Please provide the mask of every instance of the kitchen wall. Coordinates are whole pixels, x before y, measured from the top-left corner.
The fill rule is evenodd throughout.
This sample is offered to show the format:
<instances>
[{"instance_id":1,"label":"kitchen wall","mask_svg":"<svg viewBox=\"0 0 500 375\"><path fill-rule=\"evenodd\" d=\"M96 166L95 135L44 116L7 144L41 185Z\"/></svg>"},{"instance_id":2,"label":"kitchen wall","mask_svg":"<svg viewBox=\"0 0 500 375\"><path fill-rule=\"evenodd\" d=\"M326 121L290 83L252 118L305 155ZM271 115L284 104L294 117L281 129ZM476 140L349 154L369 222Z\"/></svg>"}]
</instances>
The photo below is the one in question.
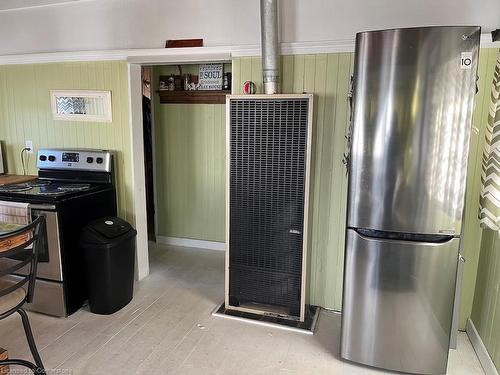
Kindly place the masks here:
<instances>
[{"instance_id":1,"label":"kitchen wall","mask_svg":"<svg viewBox=\"0 0 500 375\"><path fill-rule=\"evenodd\" d=\"M0 9L0 55L24 53L89 50L142 48L163 48L166 39L183 38L204 38L205 46L260 44L259 24L259 1L235 0L221 0L209 2L202 0L90 0L73 1L58 5L12 10L1 9L21 7L33 3L46 3L50 0L10 1ZM408 1L382 0L375 1L357 0L283 0L280 6L281 42L335 41L352 40L356 32L360 31L396 27L434 25L481 25L485 33L498 27L498 15L500 11L500 3L496 0L481 0L479 5L477 0L430 0Z\"/></svg>"},{"instance_id":2,"label":"kitchen wall","mask_svg":"<svg viewBox=\"0 0 500 375\"><path fill-rule=\"evenodd\" d=\"M305 91L315 93L315 126L313 158L312 197L310 260L310 297L311 303L341 311L344 233L345 228L346 186L347 181L342 163L345 141L344 137L348 119L348 107L346 99L349 75L351 74L352 54L306 55L286 56L282 57L282 91L289 93L299 93ZM480 77L474 113L467 186L466 209L463 250L467 259L465 266L462 293L460 327L464 330L466 318L470 316L479 254L479 244L481 240L481 232L477 218L478 199L480 186L481 155L489 103L489 92L498 49L481 49L479 72ZM261 63L258 57L235 59L233 63L233 93L241 93L242 83L248 79L257 83L259 92L261 91Z\"/></svg>"},{"instance_id":3,"label":"kitchen wall","mask_svg":"<svg viewBox=\"0 0 500 375\"><path fill-rule=\"evenodd\" d=\"M282 91L288 93L315 92L315 118L311 201L312 205L310 221L311 228L309 285L311 303L325 307L340 310L341 302L347 176L341 160L345 149L345 132L348 121L348 106L346 98L354 55L348 53L282 56ZM223 122L223 116L219 118L216 110L208 116L204 110L192 105L161 105L157 116L161 122L156 139L163 146L157 148L157 172L165 193L170 189L173 194L159 199L171 219L162 235L222 241L224 225L223 202L223 148L224 124L211 122L213 117ZM478 83L480 90L476 98L468 177L467 204L464 237L464 247L466 259L462 293L461 328L465 328L465 322L471 311L481 235L477 219L477 212L481 151L487 114L489 83L493 72L489 67L496 59L496 49L481 49L479 73L481 78ZM242 57L233 60L233 94L242 93L243 81L250 80L256 83L258 92L262 92L260 57ZM195 202L204 202L203 206L196 204L187 197L197 191ZM209 120L202 126L197 122L200 118ZM195 134L196 126L202 132L209 129L208 133ZM159 166L158 160L166 161L165 169ZM158 209L159 221L163 220L159 203ZM206 206L215 213L207 216ZM212 168L213 173L205 170L205 166ZM175 178L167 178L170 172ZM209 194L214 196L213 200L208 199ZM215 131L219 136L211 137ZM170 208L167 199L171 201Z\"/></svg>"},{"instance_id":4,"label":"kitchen wall","mask_svg":"<svg viewBox=\"0 0 500 375\"><path fill-rule=\"evenodd\" d=\"M467 189L462 248L462 252L466 259L463 277L461 300L460 327L464 329L467 318L471 316L476 276L478 272L478 265L482 232L478 218L478 208L481 183L481 160L490 103L490 92L498 49L494 48L484 48L480 50L479 65L479 79L478 84L479 90L476 96L470 147L467 177Z\"/></svg>"},{"instance_id":5,"label":"kitchen wall","mask_svg":"<svg viewBox=\"0 0 500 375\"><path fill-rule=\"evenodd\" d=\"M348 106L347 97L349 85L349 78L352 71L353 53L327 54L283 56L281 60L282 93L314 93L313 161L311 195L309 262L309 296L311 304L341 310L342 279L347 179L342 160L345 149L345 136L348 123ZM233 60L233 93L242 93L243 81L250 80L257 84L258 92L262 92L261 77L261 57L245 57Z\"/></svg>"},{"instance_id":6,"label":"kitchen wall","mask_svg":"<svg viewBox=\"0 0 500 375\"><path fill-rule=\"evenodd\" d=\"M472 212L473 222L467 228L476 242L470 245L476 247L480 244L480 254L478 253L477 277L473 297L472 312L471 319L496 367L500 372L500 234L490 230L482 230L479 226L477 215L477 201ZM485 55L481 64L485 66L481 69L486 72L481 80L484 89L480 90L479 96L482 104L481 124L481 135L476 162L474 194L477 199L480 189L480 177L482 169L480 156L484 145L484 131L490 108L490 92L498 54L498 48L481 52Z\"/></svg>"},{"instance_id":7,"label":"kitchen wall","mask_svg":"<svg viewBox=\"0 0 500 375\"><path fill-rule=\"evenodd\" d=\"M7 168L9 173L23 174L20 156L25 140L32 140L35 153L29 156L27 173L36 174L36 150L45 147L72 147L109 149L117 151L116 167L119 216L132 221L133 215L130 131L129 118L128 70L126 62L91 62L89 63L68 63L0 66L0 138L6 145ZM52 117L49 89L73 89L112 90L113 123L53 121Z\"/></svg>"},{"instance_id":8,"label":"kitchen wall","mask_svg":"<svg viewBox=\"0 0 500 375\"><path fill-rule=\"evenodd\" d=\"M482 235L480 259L475 290L474 301L471 318L485 346L497 369L500 371L500 238L498 233L490 230L485 230Z\"/></svg>"},{"instance_id":9,"label":"kitchen wall","mask_svg":"<svg viewBox=\"0 0 500 375\"><path fill-rule=\"evenodd\" d=\"M8 166L10 173L22 173L19 154L26 138L32 140L36 149L40 147L90 147L114 149L118 151L117 169L120 215L130 220L133 214L132 197L130 138L128 111L128 87L127 65L123 62L94 62L8 66L0 66L0 138L6 142ZM315 92L315 124L312 190L310 282L311 303L340 310L343 255L343 241L346 195L346 177L341 161L344 150L344 135L348 120L346 96L352 63L352 53L284 56L282 60L282 92ZM193 183L178 184L177 188L196 189L208 186L207 194L217 197L213 202L199 200L207 206L191 205L192 209L216 213L209 217L210 230L203 232L204 226L198 227L201 239L218 240L223 239L223 203L223 184L222 180L224 151L223 140L223 107L197 109L193 106L180 105L177 109L156 116L165 116L166 132L158 131L156 139L163 139L157 149L157 158L175 150L179 151L178 160L192 158L192 169L177 168L185 173L181 179L193 178ZM462 323L470 315L482 234L476 221L480 160L491 77L493 73L492 65L497 49L482 49L480 60L480 90L477 96L468 179L467 212L464 237L467 258L462 297ZM52 121L51 115L49 89L78 89L76 88L113 90L113 124ZM261 72L260 57L245 57L233 60L233 92L241 93L242 81L253 80L261 91ZM478 273L483 277L485 268L494 269L492 264L484 259L489 248L498 248L498 243L486 237ZM35 173L34 157L30 156L29 173ZM176 120L188 117L188 127ZM158 109L162 111L173 105L161 105ZM474 319L479 321L479 313L476 306ZM193 146L193 153L186 153L187 146ZM484 284L484 279L478 279L478 288ZM193 232L185 232L185 236L191 237ZM177 164L173 163L167 168L175 168ZM209 124L201 129L200 123ZM198 130L204 135L198 137ZM180 139L182 144L173 140Z\"/></svg>"}]
</instances>

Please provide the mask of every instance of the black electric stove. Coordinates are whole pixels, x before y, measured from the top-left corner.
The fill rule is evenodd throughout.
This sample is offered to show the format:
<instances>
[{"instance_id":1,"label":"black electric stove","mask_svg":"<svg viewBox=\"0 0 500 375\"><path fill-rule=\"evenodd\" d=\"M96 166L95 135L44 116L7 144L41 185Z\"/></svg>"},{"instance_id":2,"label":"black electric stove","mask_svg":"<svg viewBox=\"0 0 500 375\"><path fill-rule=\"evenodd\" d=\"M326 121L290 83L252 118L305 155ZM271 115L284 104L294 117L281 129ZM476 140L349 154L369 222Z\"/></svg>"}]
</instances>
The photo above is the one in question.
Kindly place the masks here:
<instances>
[{"instance_id":1,"label":"black electric stove","mask_svg":"<svg viewBox=\"0 0 500 375\"><path fill-rule=\"evenodd\" d=\"M84 183L80 182L76 183L72 182L43 179L38 179L25 183L0 186L0 198L8 197L33 202L59 202L63 200L95 193L113 187L105 183Z\"/></svg>"},{"instance_id":2,"label":"black electric stove","mask_svg":"<svg viewBox=\"0 0 500 375\"><path fill-rule=\"evenodd\" d=\"M25 183L0 187L0 201L29 203L33 219L40 215L46 215L47 231L47 245L41 250L33 303L27 306L31 310L56 316L67 316L78 310L87 299L86 276L83 266L83 255L78 244L81 230L89 222L98 218L117 215L116 192L114 184L113 155L110 151L83 149L76 150L58 149L45 149L39 151L37 161L38 179Z\"/></svg>"}]
</instances>

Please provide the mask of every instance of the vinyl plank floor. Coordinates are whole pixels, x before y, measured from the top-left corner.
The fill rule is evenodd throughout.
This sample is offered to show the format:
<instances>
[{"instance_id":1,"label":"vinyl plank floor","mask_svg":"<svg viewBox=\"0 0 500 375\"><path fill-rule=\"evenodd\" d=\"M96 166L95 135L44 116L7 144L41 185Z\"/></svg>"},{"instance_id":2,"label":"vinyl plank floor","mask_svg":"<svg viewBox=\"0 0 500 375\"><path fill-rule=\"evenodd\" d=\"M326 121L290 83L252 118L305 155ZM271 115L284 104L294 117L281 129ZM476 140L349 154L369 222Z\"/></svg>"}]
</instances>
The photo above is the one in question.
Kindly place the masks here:
<instances>
[{"instance_id":1,"label":"vinyl plank floor","mask_svg":"<svg viewBox=\"0 0 500 375\"><path fill-rule=\"evenodd\" d=\"M385 374L390 373L344 362L339 359L340 315L323 310L320 315L317 330L313 336L211 316L211 312L223 300L224 276L224 256L223 252L156 245L151 246L151 276L136 284L132 302L117 313L107 316L91 314L85 307L65 320L29 312L35 337L47 368L68 369L73 375L128 374L201 374L205 375L254 374L333 374L356 375ZM450 351L448 375L481 375L483 372L466 334L460 333L458 340L458 349ZM11 356L31 359L19 318L12 316L0 322L0 346L8 349Z\"/></svg>"}]
</instances>

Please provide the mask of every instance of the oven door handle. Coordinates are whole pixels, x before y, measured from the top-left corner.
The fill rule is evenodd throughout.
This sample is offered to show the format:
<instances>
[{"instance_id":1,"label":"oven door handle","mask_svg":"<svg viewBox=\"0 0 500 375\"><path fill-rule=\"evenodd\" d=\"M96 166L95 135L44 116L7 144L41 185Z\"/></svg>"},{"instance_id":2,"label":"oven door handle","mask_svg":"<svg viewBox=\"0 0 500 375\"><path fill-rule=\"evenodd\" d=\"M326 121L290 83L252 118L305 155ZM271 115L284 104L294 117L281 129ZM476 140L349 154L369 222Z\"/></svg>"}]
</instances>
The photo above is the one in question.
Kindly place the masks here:
<instances>
[{"instance_id":1,"label":"oven door handle","mask_svg":"<svg viewBox=\"0 0 500 375\"><path fill-rule=\"evenodd\" d=\"M29 208L33 210L43 211L50 210L55 210L57 206L53 205L35 204L29 204Z\"/></svg>"}]
</instances>

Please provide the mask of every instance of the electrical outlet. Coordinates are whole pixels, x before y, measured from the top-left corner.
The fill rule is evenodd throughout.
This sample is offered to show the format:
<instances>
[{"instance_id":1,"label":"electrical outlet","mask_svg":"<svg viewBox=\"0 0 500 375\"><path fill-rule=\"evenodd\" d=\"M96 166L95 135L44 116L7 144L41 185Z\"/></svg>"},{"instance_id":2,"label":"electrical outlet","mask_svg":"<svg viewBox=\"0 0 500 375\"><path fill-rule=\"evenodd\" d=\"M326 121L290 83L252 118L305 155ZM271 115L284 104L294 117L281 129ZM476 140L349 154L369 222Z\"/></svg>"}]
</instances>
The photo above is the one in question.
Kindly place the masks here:
<instances>
[{"instance_id":1,"label":"electrical outlet","mask_svg":"<svg viewBox=\"0 0 500 375\"><path fill-rule=\"evenodd\" d=\"M31 140L25 140L25 148L29 149L28 153L32 154L33 152L33 144Z\"/></svg>"}]
</instances>

